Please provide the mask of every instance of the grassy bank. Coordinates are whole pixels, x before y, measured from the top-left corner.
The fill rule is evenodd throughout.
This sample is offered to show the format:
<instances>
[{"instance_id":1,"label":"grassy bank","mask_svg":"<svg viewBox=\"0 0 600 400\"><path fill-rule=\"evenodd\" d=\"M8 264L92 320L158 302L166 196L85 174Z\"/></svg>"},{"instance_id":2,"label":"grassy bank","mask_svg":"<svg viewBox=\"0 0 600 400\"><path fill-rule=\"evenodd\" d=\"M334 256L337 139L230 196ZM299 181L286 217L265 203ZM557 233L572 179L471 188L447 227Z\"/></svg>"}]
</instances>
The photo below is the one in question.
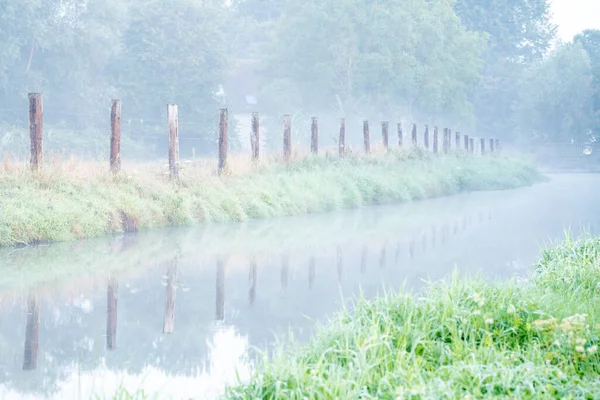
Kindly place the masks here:
<instances>
[{"instance_id":1,"label":"grassy bank","mask_svg":"<svg viewBox=\"0 0 600 400\"><path fill-rule=\"evenodd\" d=\"M248 219L277 217L429 198L466 191L514 188L531 184L541 178L536 170L527 163L497 155L478 157L461 154L435 157L418 149L409 151L396 151L370 157L352 156L342 159L327 157L311 158L293 162L289 167L276 163L244 168L225 177L219 177L211 173L199 173L199 168L192 163L186 164L179 184L170 183L161 168L129 166L116 178L107 174L104 167L73 164L49 169L36 177L25 169L4 165L0 175L0 245L53 241L64 241L116 232L170 226L182 226L214 221L239 221Z\"/></svg>"},{"instance_id":2,"label":"grassy bank","mask_svg":"<svg viewBox=\"0 0 600 400\"><path fill-rule=\"evenodd\" d=\"M576 241L568 238L565 242L543 253L531 280L490 285L482 281L461 279L457 276L445 283L433 284L419 297L405 293L386 296L371 302L360 301L351 312L343 312L323 328L308 346L281 353L260 366L258 373L239 387L229 388L226 397L232 399L473 399L477 398L594 399L600 397L600 360L598 354L600 327L600 238Z\"/></svg>"}]
</instances>

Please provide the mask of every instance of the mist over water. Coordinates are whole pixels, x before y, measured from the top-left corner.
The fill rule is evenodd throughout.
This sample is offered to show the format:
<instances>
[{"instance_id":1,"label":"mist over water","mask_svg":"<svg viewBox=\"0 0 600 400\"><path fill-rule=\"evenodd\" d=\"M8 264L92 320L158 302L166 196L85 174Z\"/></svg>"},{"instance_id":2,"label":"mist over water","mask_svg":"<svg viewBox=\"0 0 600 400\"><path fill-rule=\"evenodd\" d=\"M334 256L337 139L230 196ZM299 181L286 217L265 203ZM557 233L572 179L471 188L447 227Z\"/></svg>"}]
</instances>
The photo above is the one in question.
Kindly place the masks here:
<instances>
[{"instance_id":1,"label":"mist over water","mask_svg":"<svg viewBox=\"0 0 600 400\"><path fill-rule=\"evenodd\" d=\"M600 175L552 175L550 181L520 190L466 194L414 203L268 221L252 221L242 224L217 224L198 229L173 229L49 246L0 250L0 259L10 267L0 291L0 394L7 399L46 398L86 398L95 393L110 395L121 385L132 391L139 389L164 396L212 398L228 383L236 383L236 367L241 378L248 377L255 359L254 347L272 350L277 338L285 342L289 331L301 342L307 339L319 320L323 322L362 291L367 298L405 286L410 290L423 289L426 280L445 279L456 268L465 275L481 274L486 280L506 279L515 275L525 277L543 248L564 237L564 231L598 233L600 226L598 211ZM24 371L24 344L37 327L37 362ZM172 334L163 334L169 297L174 295ZM39 311L39 324L32 324L30 310ZM119 299L114 307L107 300L115 291ZM116 329L111 333L107 329L116 318ZM116 345L109 351L107 342Z\"/></svg>"}]
</instances>

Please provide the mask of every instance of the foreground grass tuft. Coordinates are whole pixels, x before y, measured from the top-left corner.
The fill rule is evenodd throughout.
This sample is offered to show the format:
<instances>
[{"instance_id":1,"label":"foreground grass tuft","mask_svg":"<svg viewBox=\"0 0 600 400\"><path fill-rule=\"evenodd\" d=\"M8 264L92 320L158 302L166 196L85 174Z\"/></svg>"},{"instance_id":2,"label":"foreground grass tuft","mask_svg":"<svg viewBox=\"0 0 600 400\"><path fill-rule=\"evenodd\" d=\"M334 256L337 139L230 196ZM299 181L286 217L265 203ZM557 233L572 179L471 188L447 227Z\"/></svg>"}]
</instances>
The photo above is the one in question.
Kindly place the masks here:
<instances>
[{"instance_id":1,"label":"foreground grass tuft","mask_svg":"<svg viewBox=\"0 0 600 400\"><path fill-rule=\"evenodd\" d=\"M491 285L479 280L461 279L455 274L449 282L432 284L420 298L404 292L379 298L370 302L361 299L351 311L344 311L324 327L307 346L278 352L271 360L265 360L251 379L227 390L225 397L232 399L359 399L400 399L529 398L594 399L600 397L600 361L598 353L600 330L600 302L598 298L600 239L589 238L576 241L568 238L565 242L544 253L538 264L533 281L513 281Z\"/></svg>"},{"instance_id":2,"label":"foreground grass tuft","mask_svg":"<svg viewBox=\"0 0 600 400\"><path fill-rule=\"evenodd\" d=\"M194 165L184 168L180 183L171 183L161 170L146 169L140 173L131 168L116 178L106 173L84 173L74 164L70 171L63 168L50 169L37 176L26 170L6 167L0 177L0 246L55 241L66 241L114 232L129 231L168 226L185 226L214 221L236 221L287 216L379 204L423 199L467 191L515 188L532 184L540 179L538 172L528 163L495 154L483 157L458 154L434 157L420 149L389 152L369 157L350 155L342 159L335 157L310 157L287 166L277 163L255 166L243 172L220 177L209 173L194 173Z\"/></svg>"}]
</instances>

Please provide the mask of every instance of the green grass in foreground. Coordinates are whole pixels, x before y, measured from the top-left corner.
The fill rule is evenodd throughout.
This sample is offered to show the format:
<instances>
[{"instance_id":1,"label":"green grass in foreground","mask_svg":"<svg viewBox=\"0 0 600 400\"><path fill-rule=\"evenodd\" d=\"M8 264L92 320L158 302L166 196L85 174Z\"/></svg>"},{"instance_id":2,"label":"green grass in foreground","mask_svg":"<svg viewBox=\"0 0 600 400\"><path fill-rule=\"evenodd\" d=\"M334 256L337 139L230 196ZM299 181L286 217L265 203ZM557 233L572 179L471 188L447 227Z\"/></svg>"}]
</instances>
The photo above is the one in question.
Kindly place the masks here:
<instances>
[{"instance_id":1,"label":"green grass in foreground","mask_svg":"<svg viewBox=\"0 0 600 400\"><path fill-rule=\"evenodd\" d=\"M125 230L191 225L213 221L235 221L286 216L379 204L423 199L466 191L514 188L529 185L541 179L540 174L528 163L496 154L480 157L463 154L433 156L420 149L393 151L377 156L349 156L343 159L327 157L313 158L295 162L289 167L277 164L258 167L245 174L222 177L215 176L186 178L184 173L180 184L172 184L163 174L124 174L116 178L103 174L87 179L70 177L68 173L46 173L36 176L27 171L7 174L0 178L0 246L49 241L65 241Z\"/></svg>"},{"instance_id":2,"label":"green grass in foreground","mask_svg":"<svg viewBox=\"0 0 600 400\"><path fill-rule=\"evenodd\" d=\"M530 281L514 281L489 285L481 280L460 279L456 274L449 282L433 284L419 297L405 293L387 295L370 302L360 300L352 310L343 312L325 326L307 346L280 352L270 360L265 360L250 381L228 389L225 397L231 399L463 399L500 398L537 399L600 399L600 360L598 353L600 326L600 239L588 238L577 241L568 238L565 242L544 253Z\"/></svg>"}]
</instances>

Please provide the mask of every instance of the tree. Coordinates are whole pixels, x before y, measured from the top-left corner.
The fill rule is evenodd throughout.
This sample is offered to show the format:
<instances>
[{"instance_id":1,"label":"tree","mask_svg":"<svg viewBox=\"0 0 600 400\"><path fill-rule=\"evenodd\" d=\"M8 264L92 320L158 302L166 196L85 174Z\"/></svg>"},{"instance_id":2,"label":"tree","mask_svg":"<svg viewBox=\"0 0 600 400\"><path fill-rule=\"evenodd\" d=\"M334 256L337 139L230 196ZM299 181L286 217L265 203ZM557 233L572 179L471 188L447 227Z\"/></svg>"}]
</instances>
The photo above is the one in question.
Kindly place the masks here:
<instances>
[{"instance_id":1,"label":"tree","mask_svg":"<svg viewBox=\"0 0 600 400\"><path fill-rule=\"evenodd\" d=\"M574 42L579 44L586 52L590 60L592 77L593 77L592 84L592 106L594 113L594 131L596 134L600 133L600 30L585 30L574 38Z\"/></svg>"},{"instance_id":2,"label":"tree","mask_svg":"<svg viewBox=\"0 0 600 400\"><path fill-rule=\"evenodd\" d=\"M582 143L587 141L593 127L592 88L592 73L589 57L579 44L570 43L561 45L546 58L529 68L518 83L521 89L514 105L514 120L516 131L526 139L540 141L574 142Z\"/></svg>"},{"instance_id":3,"label":"tree","mask_svg":"<svg viewBox=\"0 0 600 400\"><path fill-rule=\"evenodd\" d=\"M512 113L511 105L519 90L518 83L527 66L540 60L548 50L555 35L556 27L551 23L550 0L457 0L454 9L467 29L485 33L488 39L488 46L484 58L484 65L481 82L471 98L475 107L478 134L489 135L509 139L508 135Z\"/></svg>"},{"instance_id":4,"label":"tree","mask_svg":"<svg viewBox=\"0 0 600 400\"><path fill-rule=\"evenodd\" d=\"M272 109L302 107L311 112L335 109L371 114L380 111L389 115L403 108L406 113L414 114L419 111L433 118L456 114L468 119L470 112L467 95L477 81L480 54L483 49L483 42L479 35L465 30L454 13L450 1L413 0L400 2L388 0L377 0L370 2L360 0L332 1L311 1L289 0L274 30L269 55L263 61L263 76L268 78L263 98L271 99Z\"/></svg>"}]
</instances>

